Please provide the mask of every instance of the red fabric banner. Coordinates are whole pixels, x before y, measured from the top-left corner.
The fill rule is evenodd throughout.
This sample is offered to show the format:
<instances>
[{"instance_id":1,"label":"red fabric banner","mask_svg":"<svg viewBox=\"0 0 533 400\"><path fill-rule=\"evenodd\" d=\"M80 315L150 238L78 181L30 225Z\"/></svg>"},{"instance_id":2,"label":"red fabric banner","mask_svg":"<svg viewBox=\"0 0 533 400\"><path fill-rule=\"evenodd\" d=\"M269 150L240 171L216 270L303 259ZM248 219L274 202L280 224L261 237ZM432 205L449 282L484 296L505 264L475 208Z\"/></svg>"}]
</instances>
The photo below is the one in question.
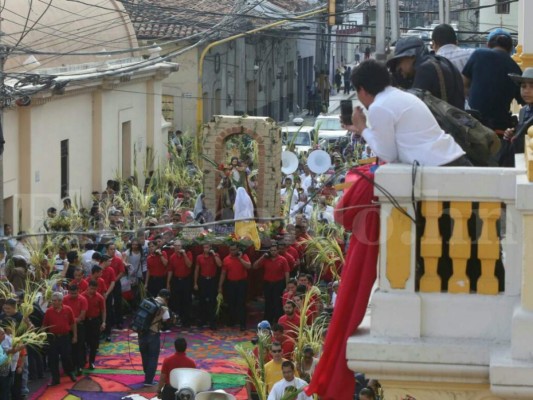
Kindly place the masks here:
<instances>
[{"instance_id":1,"label":"red fabric banner","mask_svg":"<svg viewBox=\"0 0 533 400\"><path fill-rule=\"evenodd\" d=\"M353 399L355 384L354 372L347 368L346 351L347 339L358 327L362 321L366 312L372 288L376 278L379 247L379 207L371 202L376 199L373 194L373 174L368 165L349 172L350 178L354 183L345 193L338 204L335 211L335 220L352 233L332 320L328 330L322 355L309 386L305 391L309 395L313 393L319 394L322 400L349 400ZM367 179L360 176L364 175Z\"/></svg>"}]
</instances>

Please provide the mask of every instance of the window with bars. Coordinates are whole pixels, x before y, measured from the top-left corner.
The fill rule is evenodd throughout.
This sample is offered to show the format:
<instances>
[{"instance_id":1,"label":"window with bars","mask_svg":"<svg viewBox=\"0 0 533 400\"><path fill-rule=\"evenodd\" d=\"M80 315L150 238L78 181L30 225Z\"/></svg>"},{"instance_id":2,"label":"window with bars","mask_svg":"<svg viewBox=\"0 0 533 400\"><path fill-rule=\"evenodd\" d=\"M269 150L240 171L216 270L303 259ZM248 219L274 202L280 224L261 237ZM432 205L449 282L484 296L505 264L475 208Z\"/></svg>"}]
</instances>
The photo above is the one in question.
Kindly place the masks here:
<instances>
[{"instance_id":1,"label":"window with bars","mask_svg":"<svg viewBox=\"0 0 533 400\"><path fill-rule=\"evenodd\" d=\"M496 3L496 13L499 14L509 14L510 12L510 4L509 0L497 0Z\"/></svg>"}]
</instances>

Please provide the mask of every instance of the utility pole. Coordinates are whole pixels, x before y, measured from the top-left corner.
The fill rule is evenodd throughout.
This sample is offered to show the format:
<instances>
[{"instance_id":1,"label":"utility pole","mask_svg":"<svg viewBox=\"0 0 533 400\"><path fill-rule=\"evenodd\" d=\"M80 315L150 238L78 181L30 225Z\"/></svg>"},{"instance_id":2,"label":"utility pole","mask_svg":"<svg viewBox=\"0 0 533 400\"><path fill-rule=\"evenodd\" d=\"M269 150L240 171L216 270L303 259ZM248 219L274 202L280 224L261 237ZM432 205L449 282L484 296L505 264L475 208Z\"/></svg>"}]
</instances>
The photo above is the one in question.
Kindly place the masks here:
<instances>
[{"instance_id":1,"label":"utility pole","mask_svg":"<svg viewBox=\"0 0 533 400\"><path fill-rule=\"evenodd\" d=\"M385 50L385 43L386 17L386 0L377 0L376 30L376 47L375 56L376 60L380 61L384 61L386 57Z\"/></svg>"},{"instance_id":2,"label":"utility pole","mask_svg":"<svg viewBox=\"0 0 533 400\"><path fill-rule=\"evenodd\" d=\"M390 0L390 6L389 10L390 10L391 32L391 42L395 42L399 39L400 35L399 22L400 17L398 0Z\"/></svg>"}]
</instances>

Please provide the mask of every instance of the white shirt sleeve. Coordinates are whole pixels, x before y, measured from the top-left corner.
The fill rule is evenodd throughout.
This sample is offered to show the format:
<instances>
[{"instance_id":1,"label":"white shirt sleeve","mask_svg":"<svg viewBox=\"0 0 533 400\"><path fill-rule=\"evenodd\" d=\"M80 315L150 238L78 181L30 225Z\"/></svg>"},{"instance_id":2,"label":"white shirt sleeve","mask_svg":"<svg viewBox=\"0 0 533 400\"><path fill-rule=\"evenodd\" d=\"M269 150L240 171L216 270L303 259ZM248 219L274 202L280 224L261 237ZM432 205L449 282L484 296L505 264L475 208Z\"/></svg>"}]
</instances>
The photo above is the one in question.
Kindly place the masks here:
<instances>
[{"instance_id":1,"label":"white shirt sleeve","mask_svg":"<svg viewBox=\"0 0 533 400\"><path fill-rule=\"evenodd\" d=\"M374 151L378 157L384 161L391 162L398 160L398 150L395 138L395 119L393 114L388 110L377 105L369 109L367 120L369 127L365 128L362 133L363 137L367 143Z\"/></svg>"}]
</instances>

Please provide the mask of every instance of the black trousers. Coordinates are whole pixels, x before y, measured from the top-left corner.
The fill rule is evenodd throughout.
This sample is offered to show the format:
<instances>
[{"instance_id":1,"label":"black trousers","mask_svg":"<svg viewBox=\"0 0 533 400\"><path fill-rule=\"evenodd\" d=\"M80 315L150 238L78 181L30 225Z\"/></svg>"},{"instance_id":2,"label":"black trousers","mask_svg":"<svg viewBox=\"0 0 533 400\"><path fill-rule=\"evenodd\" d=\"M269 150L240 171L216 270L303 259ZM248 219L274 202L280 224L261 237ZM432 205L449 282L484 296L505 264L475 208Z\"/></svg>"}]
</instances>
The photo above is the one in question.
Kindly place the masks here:
<instances>
[{"instance_id":1,"label":"black trousers","mask_svg":"<svg viewBox=\"0 0 533 400\"><path fill-rule=\"evenodd\" d=\"M114 306L114 325L117 327L121 327L123 322L122 301L122 287L120 279L116 281L115 280L115 284L113 292L112 291Z\"/></svg>"},{"instance_id":2,"label":"black trousers","mask_svg":"<svg viewBox=\"0 0 533 400\"><path fill-rule=\"evenodd\" d=\"M99 346L100 328L103 320L99 317L98 318L86 319L85 324L85 342L89 351L89 363L94 363L97 351Z\"/></svg>"},{"instance_id":3,"label":"black trousers","mask_svg":"<svg viewBox=\"0 0 533 400\"><path fill-rule=\"evenodd\" d=\"M68 374L73 372L71 355L72 351L70 333L65 335L49 335L48 339L49 343L48 354L49 366L52 378L52 382L57 383L60 381L59 363L60 358L62 363L64 372Z\"/></svg>"},{"instance_id":4,"label":"black trousers","mask_svg":"<svg viewBox=\"0 0 533 400\"><path fill-rule=\"evenodd\" d=\"M79 322L81 323L77 323L77 342L72 344L72 359L74 370L82 369L84 366L86 361L85 338L85 326L84 322Z\"/></svg>"},{"instance_id":5,"label":"black trousers","mask_svg":"<svg viewBox=\"0 0 533 400\"><path fill-rule=\"evenodd\" d=\"M285 280L279 280L281 281L269 282L265 281L263 284L264 290L265 305L264 318L272 324L277 322L279 318L283 313L283 309L282 302L283 291L285 287Z\"/></svg>"},{"instance_id":6,"label":"black trousers","mask_svg":"<svg viewBox=\"0 0 533 400\"><path fill-rule=\"evenodd\" d=\"M241 328L245 328L246 324L246 307L247 285L247 280L232 281L226 280L225 283L225 294L229 309L229 324L232 325L236 322L238 322Z\"/></svg>"},{"instance_id":7,"label":"black trousers","mask_svg":"<svg viewBox=\"0 0 533 400\"><path fill-rule=\"evenodd\" d=\"M183 325L190 325L192 300L192 280L190 275L189 277L181 278L173 277L171 281L171 286L170 309L178 315Z\"/></svg>"},{"instance_id":8,"label":"black trousers","mask_svg":"<svg viewBox=\"0 0 533 400\"><path fill-rule=\"evenodd\" d=\"M114 320L113 299L113 292L111 292L106 299L106 322L105 320L106 325L105 330L104 332L106 336L110 336L112 327Z\"/></svg>"},{"instance_id":9,"label":"black trousers","mask_svg":"<svg viewBox=\"0 0 533 400\"><path fill-rule=\"evenodd\" d=\"M217 288L217 283L216 277L209 278L203 277L199 277L199 283L198 281L199 291L200 313L200 320L204 323L208 323L212 327L216 326L216 298L218 293Z\"/></svg>"},{"instance_id":10,"label":"black trousers","mask_svg":"<svg viewBox=\"0 0 533 400\"><path fill-rule=\"evenodd\" d=\"M148 296L149 297L156 297L158 294L160 290L166 288L166 277L160 277L150 276L149 281L147 286Z\"/></svg>"}]
</instances>

